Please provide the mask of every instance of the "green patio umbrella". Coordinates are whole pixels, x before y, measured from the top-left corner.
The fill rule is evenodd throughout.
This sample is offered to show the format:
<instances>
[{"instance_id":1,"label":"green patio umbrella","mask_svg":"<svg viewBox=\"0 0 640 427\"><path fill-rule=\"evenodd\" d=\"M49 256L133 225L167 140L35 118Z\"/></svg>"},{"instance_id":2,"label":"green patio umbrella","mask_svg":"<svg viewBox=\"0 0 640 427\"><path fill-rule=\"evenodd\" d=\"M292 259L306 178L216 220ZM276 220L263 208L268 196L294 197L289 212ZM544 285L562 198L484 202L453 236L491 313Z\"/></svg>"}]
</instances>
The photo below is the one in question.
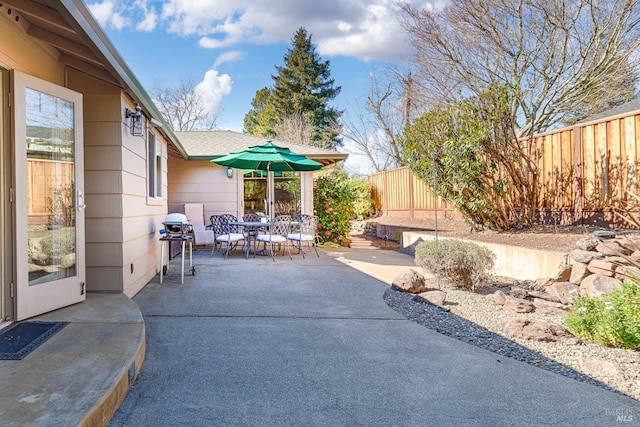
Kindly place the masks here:
<instances>
[{"instance_id":1,"label":"green patio umbrella","mask_svg":"<svg viewBox=\"0 0 640 427\"><path fill-rule=\"evenodd\" d=\"M224 166L238 169L266 171L268 175L268 193L267 198L269 201L269 217L273 218L273 209L274 191L273 174L277 172L294 171L312 171L321 169L323 165L303 155L298 154L285 147L281 147L275 144L271 141L268 141L262 145L252 146L240 152L236 152L213 159L211 162Z\"/></svg>"},{"instance_id":2,"label":"green patio umbrella","mask_svg":"<svg viewBox=\"0 0 640 427\"><path fill-rule=\"evenodd\" d=\"M269 141L264 144L257 146L252 146L243 151L233 153L213 159L211 162L221 165L238 169L249 170L275 171L279 172L288 171L312 171L322 169L322 164L310 159L305 156L293 152L287 148L278 146Z\"/></svg>"},{"instance_id":3,"label":"green patio umbrella","mask_svg":"<svg viewBox=\"0 0 640 427\"><path fill-rule=\"evenodd\" d=\"M268 173L267 171L257 170L248 170L243 172L244 177L245 176L252 175L252 174L257 177L267 177ZM277 177L282 177L282 172L274 172L274 176Z\"/></svg>"}]
</instances>

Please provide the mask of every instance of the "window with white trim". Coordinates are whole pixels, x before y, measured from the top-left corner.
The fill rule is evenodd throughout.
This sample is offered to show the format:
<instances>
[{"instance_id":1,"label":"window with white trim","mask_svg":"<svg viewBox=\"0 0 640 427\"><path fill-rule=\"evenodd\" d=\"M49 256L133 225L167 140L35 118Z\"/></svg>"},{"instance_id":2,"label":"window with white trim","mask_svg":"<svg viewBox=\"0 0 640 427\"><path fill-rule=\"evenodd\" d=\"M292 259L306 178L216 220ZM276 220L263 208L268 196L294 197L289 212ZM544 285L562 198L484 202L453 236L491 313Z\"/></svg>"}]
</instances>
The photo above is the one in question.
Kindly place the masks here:
<instances>
[{"instance_id":1,"label":"window with white trim","mask_svg":"<svg viewBox=\"0 0 640 427\"><path fill-rule=\"evenodd\" d=\"M162 154L160 145L156 141L156 135L152 132L148 132L148 154L147 158L148 164L148 196L152 198L162 198Z\"/></svg>"}]
</instances>

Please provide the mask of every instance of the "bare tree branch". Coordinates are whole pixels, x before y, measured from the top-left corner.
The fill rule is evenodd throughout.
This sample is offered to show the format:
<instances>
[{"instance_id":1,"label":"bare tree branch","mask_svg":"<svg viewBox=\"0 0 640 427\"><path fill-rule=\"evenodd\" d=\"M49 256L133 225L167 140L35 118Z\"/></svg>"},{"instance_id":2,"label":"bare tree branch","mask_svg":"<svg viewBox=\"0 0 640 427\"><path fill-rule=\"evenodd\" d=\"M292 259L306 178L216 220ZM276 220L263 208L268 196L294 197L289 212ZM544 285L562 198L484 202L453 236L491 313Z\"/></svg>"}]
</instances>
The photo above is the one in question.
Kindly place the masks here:
<instances>
[{"instance_id":1,"label":"bare tree branch","mask_svg":"<svg viewBox=\"0 0 640 427\"><path fill-rule=\"evenodd\" d=\"M176 87L170 87L164 86L160 83L155 83L151 90L154 101L158 107L164 118L173 131L211 130L215 127L219 112L210 110L205 104L203 97L196 89L196 85L192 79L184 79L180 81Z\"/></svg>"},{"instance_id":2,"label":"bare tree branch","mask_svg":"<svg viewBox=\"0 0 640 427\"><path fill-rule=\"evenodd\" d=\"M409 34L414 53L417 73L425 103L432 105L476 95L492 84L506 86L513 94L511 107L518 136L528 135L571 123L631 99L636 93L640 40L640 7L637 0L516 0L450 0L445 7L418 10L407 4L401 5L405 15L403 23Z\"/></svg>"}]
</instances>

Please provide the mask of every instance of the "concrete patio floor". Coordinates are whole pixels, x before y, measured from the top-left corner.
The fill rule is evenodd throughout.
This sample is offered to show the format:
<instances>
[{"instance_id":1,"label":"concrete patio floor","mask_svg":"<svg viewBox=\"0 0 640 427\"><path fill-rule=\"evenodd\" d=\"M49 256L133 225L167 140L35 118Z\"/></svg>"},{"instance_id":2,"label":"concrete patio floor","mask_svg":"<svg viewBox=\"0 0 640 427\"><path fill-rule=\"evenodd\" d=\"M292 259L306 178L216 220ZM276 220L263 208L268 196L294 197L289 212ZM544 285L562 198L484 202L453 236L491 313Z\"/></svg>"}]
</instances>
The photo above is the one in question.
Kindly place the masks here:
<instances>
[{"instance_id":1,"label":"concrete patio floor","mask_svg":"<svg viewBox=\"0 0 640 427\"><path fill-rule=\"evenodd\" d=\"M179 259L174 259L161 285L157 275L132 301L123 295L89 294L86 302L41 316L37 320L67 320L70 324L22 361L0 361L0 382L11 385L0 392L0 424L10 426L105 425L115 410L110 426L307 425L616 425L620 414L640 420L640 402L478 348L441 335L403 318L383 303L382 295L396 275L414 266L413 257L397 252L354 247L322 250L319 258L312 253L304 261L301 256L247 259L238 251L225 260L219 254L209 257L209 250L194 251L195 276L187 275L181 285ZM140 374L129 390L130 381L140 369Z\"/></svg>"}]
</instances>

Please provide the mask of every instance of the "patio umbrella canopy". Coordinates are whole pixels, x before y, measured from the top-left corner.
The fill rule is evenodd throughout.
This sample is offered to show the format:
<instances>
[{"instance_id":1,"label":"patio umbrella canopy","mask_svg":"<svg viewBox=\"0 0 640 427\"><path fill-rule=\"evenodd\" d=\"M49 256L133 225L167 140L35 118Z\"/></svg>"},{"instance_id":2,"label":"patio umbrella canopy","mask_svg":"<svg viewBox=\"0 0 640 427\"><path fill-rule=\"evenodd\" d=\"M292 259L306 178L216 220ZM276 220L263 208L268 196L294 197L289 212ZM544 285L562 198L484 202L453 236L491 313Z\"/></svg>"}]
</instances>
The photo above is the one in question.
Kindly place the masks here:
<instances>
[{"instance_id":1,"label":"patio umbrella canopy","mask_svg":"<svg viewBox=\"0 0 640 427\"><path fill-rule=\"evenodd\" d=\"M273 173L291 171L312 171L322 169L322 164L306 157L306 156L298 154L285 147L281 147L275 144L271 141L268 141L262 145L252 146L240 152L231 153L227 155L211 160L211 162L224 166L238 169L247 170L266 171L268 176L267 181L268 182L267 195L265 202L265 208L268 208L268 217L273 218L274 185L273 180ZM266 200L268 200L268 207Z\"/></svg>"},{"instance_id":2,"label":"patio umbrella canopy","mask_svg":"<svg viewBox=\"0 0 640 427\"><path fill-rule=\"evenodd\" d=\"M305 156L293 152L287 148L278 146L269 141L264 144L257 146L252 146L243 151L233 153L211 160L211 162L224 166L246 170L276 171L280 172L287 171L312 171L322 169L322 164L310 159Z\"/></svg>"}]
</instances>

